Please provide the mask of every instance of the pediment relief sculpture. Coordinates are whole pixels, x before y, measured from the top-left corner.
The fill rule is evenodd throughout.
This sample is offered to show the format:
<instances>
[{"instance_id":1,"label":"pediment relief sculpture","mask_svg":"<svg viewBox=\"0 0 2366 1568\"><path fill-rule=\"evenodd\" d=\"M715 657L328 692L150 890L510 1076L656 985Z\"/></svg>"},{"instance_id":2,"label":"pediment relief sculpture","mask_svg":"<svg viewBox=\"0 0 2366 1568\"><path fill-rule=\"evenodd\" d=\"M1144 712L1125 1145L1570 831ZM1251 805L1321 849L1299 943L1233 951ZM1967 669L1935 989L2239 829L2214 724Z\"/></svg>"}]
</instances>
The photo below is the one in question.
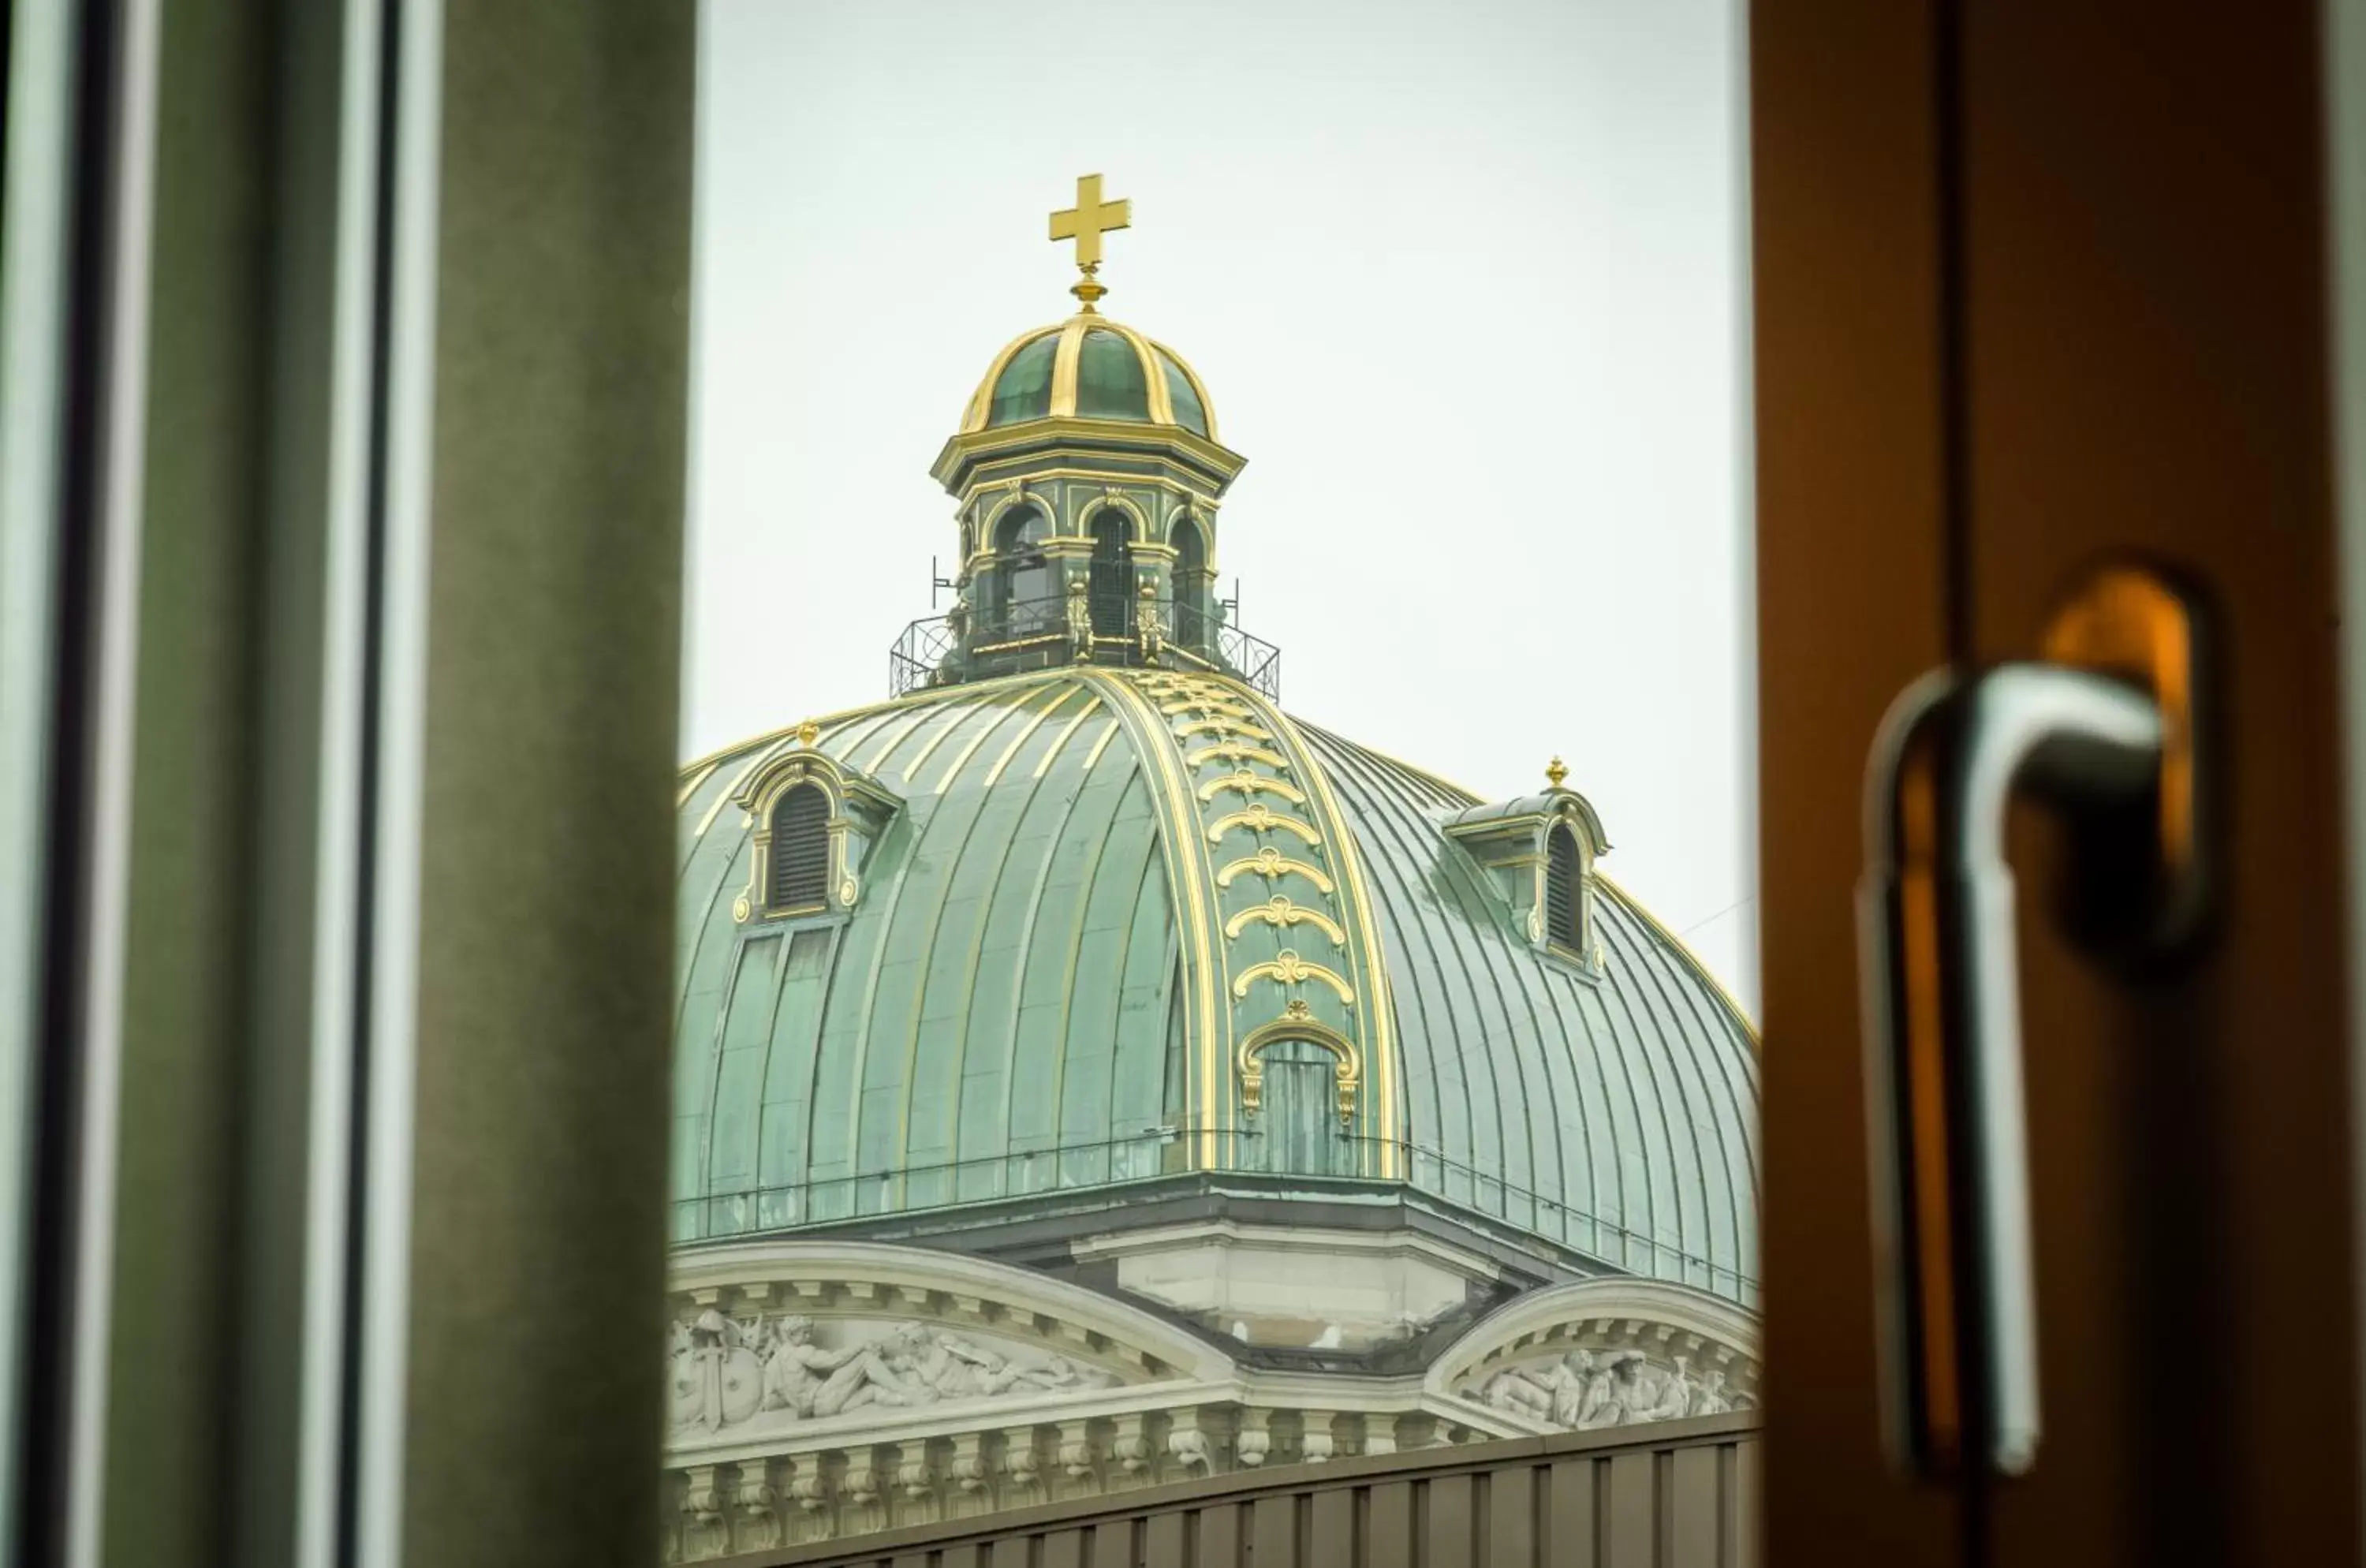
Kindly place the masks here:
<instances>
[{"instance_id":1,"label":"pediment relief sculpture","mask_svg":"<svg viewBox=\"0 0 2366 1568\"><path fill-rule=\"evenodd\" d=\"M1114 1372L1063 1353L1006 1343L919 1321L833 1320L823 1324L795 1312L732 1318L710 1306L688 1322L676 1322L670 1351L670 1426L681 1437L738 1427L772 1427L856 1413L1017 1399L1114 1387L1121 1381Z\"/></svg>"},{"instance_id":2,"label":"pediment relief sculpture","mask_svg":"<svg viewBox=\"0 0 2366 1568\"><path fill-rule=\"evenodd\" d=\"M1499 1367L1467 1384L1461 1393L1504 1414L1523 1416L1558 1429L1579 1431L1725 1413L1754 1403L1751 1396L1729 1387L1727 1371L1717 1365L1696 1371L1692 1356L1678 1352L1663 1364L1637 1348L1597 1350L1580 1346L1557 1354Z\"/></svg>"},{"instance_id":3,"label":"pediment relief sculpture","mask_svg":"<svg viewBox=\"0 0 2366 1568\"><path fill-rule=\"evenodd\" d=\"M1482 1405L1528 1429L1584 1431L1755 1408L1760 1374L1755 1318L1745 1310L1705 1292L1663 1281L1610 1278L1572 1282L1519 1297L1482 1321L1437 1359L1425 1382L1434 1393Z\"/></svg>"}]
</instances>

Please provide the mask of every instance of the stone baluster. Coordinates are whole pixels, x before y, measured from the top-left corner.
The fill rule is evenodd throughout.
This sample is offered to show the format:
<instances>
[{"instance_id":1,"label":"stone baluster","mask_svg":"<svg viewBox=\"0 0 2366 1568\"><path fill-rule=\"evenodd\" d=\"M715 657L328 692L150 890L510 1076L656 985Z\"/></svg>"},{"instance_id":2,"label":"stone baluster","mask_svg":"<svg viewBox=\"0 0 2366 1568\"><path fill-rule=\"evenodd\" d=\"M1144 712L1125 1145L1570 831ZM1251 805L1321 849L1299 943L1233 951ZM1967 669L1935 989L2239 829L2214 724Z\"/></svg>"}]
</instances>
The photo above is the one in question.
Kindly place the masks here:
<instances>
[{"instance_id":1,"label":"stone baluster","mask_svg":"<svg viewBox=\"0 0 2366 1568\"><path fill-rule=\"evenodd\" d=\"M1167 1449L1184 1478L1213 1473L1215 1470L1213 1443L1208 1431L1202 1427L1198 1410L1185 1410L1175 1413L1167 1438Z\"/></svg>"},{"instance_id":2,"label":"stone baluster","mask_svg":"<svg viewBox=\"0 0 2366 1568\"><path fill-rule=\"evenodd\" d=\"M789 1536L797 1540L823 1540L834 1534L833 1489L822 1452L807 1451L790 1455L781 1461L783 1483L780 1490L784 1505L784 1519Z\"/></svg>"},{"instance_id":3,"label":"stone baluster","mask_svg":"<svg viewBox=\"0 0 2366 1568\"><path fill-rule=\"evenodd\" d=\"M1099 1491L1098 1458L1089 1423L1084 1419L1061 1422L1058 1428L1058 1461L1064 1483L1060 1490L1063 1496L1090 1495Z\"/></svg>"},{"instance_id":4,"label":"stone baluster","mask_svg":"<svg viewBox=\"0 0 2366 1568\"><path fill-rule=\"evenodd\" d=\"M1393 1415L1383 1413L1369 1413L1363 1418L1364 1434L1361 1445L1362 1452L1368 1455L1386 1455L1398 1453L1397 1419Z\"/></svg>"},{"instance_id":5,"label":"stone baluster","mask_svg":"<svg viewBox=\"0 0 2366 1568\"><path fill-rule=\"evenodd\" d=\"M839 1528L842 1534L863 1533L887 1527L885 1486L879 1472L873 1449L865 1448L849 1451L838 1491L840 1515Z\"/></svg>"},{"instance_id":6,"label":"stone baluster","mask_svg":"<svg viewBox=\"0 0 2366 1568\"><path fill-rule=\"evenodd\" d=\"M986 1448L988 1434L977 1430L958 1435L952 1440L951 1456L944 1469L951 1487L946 1498L947 1511L951 1517L970 1517L991 1510L993 1504L990 1486L991 1473Z\"/></svg>"},{"instance_id":7,"label":"stone baluster","mask_svg":"<svg viewBox=\"0 0 2366 1568\"><path fill-rule=\"evenodd\" d=\"M696 1465L685 1471L687 1484L682 1506L682 1559L686 1562L710 1560L727 1555L731 1549L720 1480L715 1465Z\"/></svg>"},{"instance_id":8,"label":"stone baluster","mask_svg":"<svg viewBox=\"0 0 2366 1568\"><path fill-rule=\"evenodd\" d=\"M883 1450L894 1475L895 1498L890 1508L895 1524L905 1525L930 1522L937 1518L937 1472L925 1439L887 1447Z\"/></svg>"},{"instance_id":9,"label":"stone baluster","mask_svg":"<svg viewBox=\"0 0 2366 1568\"><path fill-rule=\"evenodd\" d=\"M1146 1427L1147 1416L1135 1413L1117 1417L1110 1447L1110 1457L1116 1469L1110 1477L1111 1486L1145 1484L1155 1480L1155 1452Z\"/></svg>"},{"instance_id":10,"label":"stone baluster","mask_svg":"<svg viewBox=\"0 0 2366 1568\"><path fill-rule=\"evenodd\" d=\"M1008 1487L1008 1506L1021 1506L1042 1500L1045 1495L1036 1430L1031 1426L1005 1428L1002 1471Z\"/></svg>"},{"instance_id":11,"label":"stone baluster","mask_svg":"<svg viewBox=\"0 0 2366 1568\"><path fill-rule=\"evenodd\" d=\"M1270 1411L1259 1408L1247 1408L1241 1411L1235 1440L1235 1459L1245 1469L1264 1465L1271 1450Z\"/></svg>"},{"instance_id":12,"label":"stone baluster","mask_svg":"<svg viewBox=\"0 0 2366 1568\"><path fill-rule=\"evenodd\" d=\"M1334 1414L1321 1409L1303 1412L1301 1453L1302 1461L1311 1464L1325 1463L1334 1458L1336 1451L1334 1431Z\"/></svg>"},{"instance_id":13,"label":"stone baluster","mask_svg":"<svg viewBox=\"0 0 2366 1568\"><path fill-rule=\"evenodd\" d=\"M749 1552L769 1550L781 1544L781 1529L775 1507L777 1497L763 1460L749 1460L736 1465L731 1495L731 1543L734 1552Z\"/></svg>"}]
</instances>

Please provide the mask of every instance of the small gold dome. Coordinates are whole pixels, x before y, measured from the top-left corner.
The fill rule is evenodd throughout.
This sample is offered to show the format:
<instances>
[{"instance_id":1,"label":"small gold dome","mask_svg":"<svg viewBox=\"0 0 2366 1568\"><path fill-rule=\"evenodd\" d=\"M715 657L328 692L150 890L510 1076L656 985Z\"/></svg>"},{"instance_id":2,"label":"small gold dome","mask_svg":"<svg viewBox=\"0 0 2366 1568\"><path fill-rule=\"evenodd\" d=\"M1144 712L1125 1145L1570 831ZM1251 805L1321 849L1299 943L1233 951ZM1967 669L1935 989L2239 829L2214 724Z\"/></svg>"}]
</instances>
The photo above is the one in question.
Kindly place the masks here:
<instances>
[{"instance_id":1,"label":"small gold dome","mask_svg":"<svg viewBox=\"0 0 2366 1568\"><path fill-rule=\"evenodd\" d=\"M1098 314L1079 314L1062 323L1034 329L1015 339L997 355L965 409L960 433L963 434L1038 419L1073 417L1175 425L1212 441L1216 439L1215 419L1204 385L1181 355L1131 328Z\"/></svg>"}]
</instances>

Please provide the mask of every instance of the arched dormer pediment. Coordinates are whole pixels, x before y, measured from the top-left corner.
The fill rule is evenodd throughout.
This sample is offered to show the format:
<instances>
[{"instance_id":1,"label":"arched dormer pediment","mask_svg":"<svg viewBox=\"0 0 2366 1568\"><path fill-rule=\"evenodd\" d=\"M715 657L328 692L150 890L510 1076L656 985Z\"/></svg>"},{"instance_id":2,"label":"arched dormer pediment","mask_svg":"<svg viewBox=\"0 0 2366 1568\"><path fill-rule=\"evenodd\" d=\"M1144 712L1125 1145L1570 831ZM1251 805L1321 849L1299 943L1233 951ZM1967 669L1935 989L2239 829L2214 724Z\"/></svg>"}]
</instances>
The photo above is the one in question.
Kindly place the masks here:
<instances>
[{"instance_id":1,"label":"arched dormer pediment","mask_svg":"<svg viewBox=\"0 0 2366 1568\"><path fill-rule=\"evenodd\" d=\"M965 1425L1089 1419L1173 1392L1222 1391L1235 1382L1236 1364L1213 1344L1121 1300L1031 1270L961 1254L839 1238L827 1241L780 1239L702 1249L676 1256L669 1288L670 1449L679 1455L794 1445L810 1450L848 1438L863 1445L913 1432L922 1438Z\"/></svg>"},{"instance_id":2,"label":"arched dormer pediment","mask_svg":"<svg viewBox=\"0 0 2366 1568\"><path fill-rule=\"evenodd\" d=\"M1253 1116L1261 1110L1264 1077L1263 1056L1268 1047L1288 1041L1302 1041L1328 1052L1334 1059L1333 1074L1338 1116L1343 1127L1353 1128L1362 1077L1362 1055L1347 1037L1314 1021L1304 1000L1293 1000L1287 1005L1283 1017L1252 1030L1240 1043L1235 1061L1244 1114Z\"/></svg>"},{"instance_id":3,"label":"arched dormer pediment","mask_svg":"<svg viewBox=\"0 0 2366 1568\"><path fill-rule=\"evenodd\" d=\"M1482 1319L1435 1359L1424 1378L1424 1393L1449 1407L1481 1405L1493 1417L1531 1431L1587 1430L1726 1413L1757 1404L1761 1371L1758 1326L1754 1316L1730 1301L1683 1285L1649 1279L1617 1277L1583 1280L1528 1292Z\"/></svg>"},{"instance_id":4,"label":"arched dormer pediment","mask_svg":"<svg viewBox=\"0 0 2366 1568\"><path fill-rule=\"evenodd\" d=\"M790 746L750 771L733 796L754 825L749 884L733 908L737 919L774 919L839 912L852 908L861 896L862 871L871 851L904 804L901 798L860 772L816 748L813 737L800 731Z\"/></svg>"},{"instance_id":5,"label":"arched dormer pediment","mask_svg":"<svg viewBox=\"0 0 2366 1568\"><path fill-rule=\"evenodd\" d=\"M1598 967L1593 933L1594 865L1611 848L1597 811L1584 796L1556 783L1545 792L1463 809L1445 818L1441 830L1489 874L1489 885L1502 897L1519 928L1540 951L1585 967Z\"/></svg>"}]
</instances>

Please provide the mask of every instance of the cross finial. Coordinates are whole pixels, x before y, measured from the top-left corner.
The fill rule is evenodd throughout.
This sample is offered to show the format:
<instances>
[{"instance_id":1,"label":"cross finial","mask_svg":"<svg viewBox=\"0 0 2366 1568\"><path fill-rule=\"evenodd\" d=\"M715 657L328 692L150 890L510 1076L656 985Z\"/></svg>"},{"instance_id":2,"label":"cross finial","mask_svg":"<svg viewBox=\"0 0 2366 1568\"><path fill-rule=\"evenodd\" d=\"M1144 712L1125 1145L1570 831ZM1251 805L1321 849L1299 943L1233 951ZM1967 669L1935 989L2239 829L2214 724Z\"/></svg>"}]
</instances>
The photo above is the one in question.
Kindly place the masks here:
<instances>
[{"instance_id":1,"label":"cross finial","mask_svg":"<svg viewBox=\"0 0 2366 1568\"><path fill-rule=\"evenodd\" d=\"M1096 314L1095 302L1108 291L1094 279L1101 260L1101 237L1104 232L1130 227L1130 198L1106 202L1101 199L1101 175L1092 174L1077 178L1076 207L1051 214L1050 237L1053 242L1075 241L1075 260L1084 276L1070 290L1081 300L1081 314Z\"/></svg>"},{"instance_id":2,"label":"cross finial","mask_svg":"<svg viewBox=\"0 0 2366 1568\"><path fill-rule=\"evenodd\" d=\"M1561 758L1556 754L1550 760L1545 771L1550 787L1556 790L1561 788L1569 771Z\"/></svg>"}]
</instances>

